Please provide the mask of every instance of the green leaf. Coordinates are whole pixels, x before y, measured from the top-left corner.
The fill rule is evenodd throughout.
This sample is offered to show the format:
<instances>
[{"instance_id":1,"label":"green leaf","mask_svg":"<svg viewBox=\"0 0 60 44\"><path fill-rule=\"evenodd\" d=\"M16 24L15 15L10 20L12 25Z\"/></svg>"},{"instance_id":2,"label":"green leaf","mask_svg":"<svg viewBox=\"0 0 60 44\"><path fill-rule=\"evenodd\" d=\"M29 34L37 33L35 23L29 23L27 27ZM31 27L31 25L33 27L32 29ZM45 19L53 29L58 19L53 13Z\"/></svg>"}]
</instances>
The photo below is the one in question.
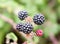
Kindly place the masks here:
<instances>
[{"instance_id":1,"label":"green leaf","mask_svg":"<svg viewBox=\"0 0 60 44\"><path fill-rule=\"evenodd\" d=\"M53 33L54 35L58 33L58 25L57 24L53 24L50 26L49 24L46 28L45 26L44 32L44 36L47 37L51 34L49 33Z\"/></svg>"},{"instance_id":2,"label":"green leaf","mask_svg":"<svg viewBox=\"0 0 60 44\"><path fill-rule=\"evenodd\" d=\"M1 19L0 20L0 28L2 28L3 27L5 22Z\"/></svg>"},{"instance_id":3,"label":"green leaf","mask_svg":"<svg viewBox=\"0 0 60 44\"><path fill-rule=\"evenodd\" d=\"M34 36L34 42L37 44L39 41L39 37L38 36Z\"/></svg>"},{"instance_id":4,"label":"green leaf","mask_svg":"<svg viewBox=\"0 0 60 44\"><path fill-rule=\"evenodd\" d=\"M17 39L16 35L12 32L11 32L7 34L7 38L8 37L11 39L15 41L16 39L17 41Z\"/></svg>"}]
</instances>

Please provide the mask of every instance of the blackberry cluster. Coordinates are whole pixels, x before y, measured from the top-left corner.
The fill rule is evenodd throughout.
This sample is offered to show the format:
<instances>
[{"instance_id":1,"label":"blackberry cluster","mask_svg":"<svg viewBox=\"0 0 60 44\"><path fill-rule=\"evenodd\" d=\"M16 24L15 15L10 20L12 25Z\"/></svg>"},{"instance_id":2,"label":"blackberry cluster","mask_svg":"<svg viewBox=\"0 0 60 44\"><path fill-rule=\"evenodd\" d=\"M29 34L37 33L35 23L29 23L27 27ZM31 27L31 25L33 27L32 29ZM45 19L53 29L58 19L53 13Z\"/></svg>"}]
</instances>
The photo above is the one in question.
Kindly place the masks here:
<instances>
[{"instance_id":1,"label":"blackberry cluster","mask_svg":"<svg viewBox=\"0 0 60 44\"><path fill-rule=\"evenodd\" d=\"M23 33L27 34L32 33L30 32L34 29L33 28L32 24L28 23L25 23L21 28L23 29Z\"/></svg>"},{"instance_id":2,"label":"blackberry cluster","mask_svg":"<svg viewBox=\"0 0 60 44\"><path fill-rule=\"evenodd\" d=\"M20 23L16 25L16 29L19 31L23 31L24 30L20 28L24 25L21 23Z\"/></svg>"},{"instance_id":3,"label":"blackberry cluster","mask_svg":"<svg viewBox=\"0 0 60 44\"><path fill-rule=\"evenodd\" d=\"M20 23L16 25L16 29L19 31L23 32L23 33L27 34L31 33L31 32L33 29L33 25L30 23ZM43 15L41 14L36 14L33 18L33 22L38 25L40 25L44 23L45 19ZM28 20L27 16L28 18L28 15L27 11L20 11L18 14L18 16L20 20L24 20L26 17ZM36 34L40 36L43 34L41 30L38 30ZM41 32L41 33L40 34L40 32Z\"/></svg>"},{"instance_id":4,"label":"blackberry cluster","mask_svg":"<svg viewBox=\"0 0 60 44\"><path fill-rule=\"evenodd\" d=\"M16 27L17 30L22 32L26 34L32 33L30 32L34 29L33 28L32 24L28 23L23 24L21 23L19 24L17 24Z\"/></svg>"},{"instance_id":5,"label":"blackberry cluster","mask_svg":"<svg viewBox=\"0 0 60 44\"><path fill-rule=\"evenodd\" d=\"M28 15L27 11L19 11L18 14L18 16L20 20L24 20Z\"/></svg>"},{"instance_id":6,"label":"blackberry cluster","mask_svg":"<svg viewBox=\"0 0 60 44\"><path fill-rule=\"evenodd\" d=\"M34 23L38 25L40 25L44 23L45 19L43 15L41 14L36 14L33 19Z\"/></svg>"}]
</instances>

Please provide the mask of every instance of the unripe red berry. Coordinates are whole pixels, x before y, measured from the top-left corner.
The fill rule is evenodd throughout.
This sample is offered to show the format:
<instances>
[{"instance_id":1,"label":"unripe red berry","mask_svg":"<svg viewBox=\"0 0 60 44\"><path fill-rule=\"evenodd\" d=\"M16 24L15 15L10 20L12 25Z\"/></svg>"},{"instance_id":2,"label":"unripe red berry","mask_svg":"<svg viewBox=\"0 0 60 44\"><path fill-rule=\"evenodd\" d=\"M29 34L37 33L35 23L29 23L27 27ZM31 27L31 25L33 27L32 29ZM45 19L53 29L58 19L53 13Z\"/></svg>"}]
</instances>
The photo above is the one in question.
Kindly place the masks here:
<instances>
[{"instance_id":1,"label":"unripe red berry","mask_svg":"<svg viewBox=\"0 0 60 44\"><path fill-rule=\"evenodd\" d=\"M42 36L43 34L43 30L40 30L40 29L36 31L36 35L38 36Z\"/></svg>"}]
</instances>

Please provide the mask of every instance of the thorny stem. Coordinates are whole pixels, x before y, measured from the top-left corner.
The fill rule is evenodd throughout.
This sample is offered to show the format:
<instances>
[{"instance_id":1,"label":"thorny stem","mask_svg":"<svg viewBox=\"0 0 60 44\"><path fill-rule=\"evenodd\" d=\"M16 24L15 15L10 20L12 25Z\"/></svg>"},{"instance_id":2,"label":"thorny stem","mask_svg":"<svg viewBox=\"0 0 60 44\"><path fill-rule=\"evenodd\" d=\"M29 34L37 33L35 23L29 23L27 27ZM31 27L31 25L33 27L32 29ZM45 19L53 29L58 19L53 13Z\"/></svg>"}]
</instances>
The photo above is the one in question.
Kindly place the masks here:
<instances>
[{"instance_id":1,"label":"thorny stem","mask_svg":"<svg viewBox=\"0 0 60 44\"><path fill-rule=\"evenodd\" d=\"M0 18L12 25L15 31L18 32L16 29L16 23L14 23L14 21L12 19L8 18L5 16L0 14ZM50 37L49 35L51 42L52 40L53 44L58 44L58 42L55 37L54 34L50 34ZM31 44L35 44L31 37L32 36L27 37L26 34L25 34L21 32L20 33L21 35L31 42Z\"/></svg>"},{"instance_id":2,"label":"thorny stem","mask_svg":"<svg viewBox=\"0 0 60 44\"><path fill-rule=\"evenodd\" d=\"M58 42L53 33L50 33L50 37L49 35L51 41L52 41L53 44L58 44Z\"/></svg>"},{"instance_id":3,"label":"thorny stem","mask_svg":"<svg viewBox=\"0 0 60 44\"><path fill-rule=\"evenodd\" d=\"M8 18L5 16L0 14L0 18L12 25L15 31L18 32L16 29L16 24L12 19ZM26 34L25 34L21 32L19 32L22 36L31 42L33 43L31 44L35 44L32 39L31 36L27 37Z\"/></svg>"}]
</instances>

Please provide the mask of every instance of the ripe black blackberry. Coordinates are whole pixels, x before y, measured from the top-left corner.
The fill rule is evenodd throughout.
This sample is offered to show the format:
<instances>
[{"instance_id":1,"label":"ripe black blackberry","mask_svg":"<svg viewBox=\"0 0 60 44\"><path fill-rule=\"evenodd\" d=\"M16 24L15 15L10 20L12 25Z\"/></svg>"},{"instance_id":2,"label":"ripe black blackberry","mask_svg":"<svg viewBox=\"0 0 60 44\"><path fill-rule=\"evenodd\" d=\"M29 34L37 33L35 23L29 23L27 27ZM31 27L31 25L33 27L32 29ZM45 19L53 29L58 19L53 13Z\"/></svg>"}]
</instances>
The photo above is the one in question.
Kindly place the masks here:
<instances>
[{"instance_id":1,"label":"ripe black blackberry","mask_svg":"<svg viewBox=\"0 0 60 44\"><path fill-rule=\"evenodd\" d=\"M23 10L25 11L19 11L18 14L19 19L24 20L28 15L27 11Z\"/></svg>"},{"instance_id":2,"label":"ripe black blackberry","mask_svg":"<svg viewBox=\"0 0 60 44\"><path fill-rule=\"evenodd\" d=\"M43 15L41 14L36 14L33 19L34 23L38 25L40 25L44 23L45 19Z\"/></svg>"},{"instance_id":3,"label":"ripe black blackberry","mask_svg":"<svg viewBox=\"0 0 60 44\"><path fill-rule=\"evenodd\" d=\"M33 28L32 24L28 23L26 23L22 26L23 32L23 33L27 34L32 33L30 32L34 29Z\"/></svg>"},{"instance_id":4,"label":"ripe black blackberry","mask_svg":"<svg viewBox=\"0 0 60 44\"><path fill-rule=\"evenodd\" d=\"M23 26L23 23L20 23L16 25L16 29L19 31L23 31L24 30L20 28Z\"/></svg>"}]
</instances>

